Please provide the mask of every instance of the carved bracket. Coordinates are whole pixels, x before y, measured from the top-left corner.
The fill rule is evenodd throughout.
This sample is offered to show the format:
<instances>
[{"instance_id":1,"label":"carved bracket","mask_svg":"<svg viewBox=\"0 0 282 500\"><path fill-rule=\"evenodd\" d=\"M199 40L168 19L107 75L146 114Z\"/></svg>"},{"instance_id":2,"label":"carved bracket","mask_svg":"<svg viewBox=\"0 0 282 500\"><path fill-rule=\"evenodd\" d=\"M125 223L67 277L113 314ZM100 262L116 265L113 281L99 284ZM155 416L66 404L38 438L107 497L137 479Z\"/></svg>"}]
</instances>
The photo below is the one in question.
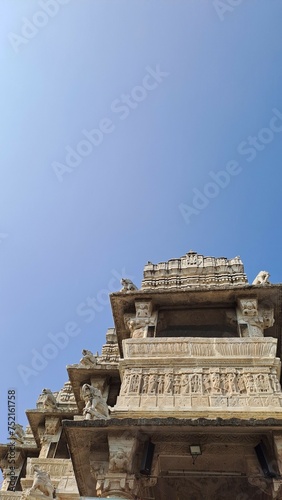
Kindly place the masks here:
<instances>
[{"instance_id":1,"label":"carved bracket","mask_svg":"<svg viewBox=\"0 0 282 500\"><path fill-rule=\"evenodd\" d=\"M267 304L258 305L258 300L255 298L246 298L242 299L238 299L237 317L240 333L242 337L264 337L264 330L273 326L274 322L274 312L273 307Z\"/></svg>"}]
</instances>

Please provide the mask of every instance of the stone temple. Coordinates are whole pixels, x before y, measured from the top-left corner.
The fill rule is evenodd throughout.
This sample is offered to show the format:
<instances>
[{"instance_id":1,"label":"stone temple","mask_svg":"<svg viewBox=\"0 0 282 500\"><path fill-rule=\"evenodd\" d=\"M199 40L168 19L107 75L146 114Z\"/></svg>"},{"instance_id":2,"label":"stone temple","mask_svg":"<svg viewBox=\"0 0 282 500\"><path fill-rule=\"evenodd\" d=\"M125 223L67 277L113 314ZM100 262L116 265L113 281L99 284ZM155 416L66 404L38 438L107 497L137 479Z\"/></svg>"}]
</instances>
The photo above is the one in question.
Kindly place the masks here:
<instances>
[{"instance_id":1,"label":"stone temple","mask_svg":"<svg viewBox=\"0 0 282 500\"><path fill-rule=\"evenodd\" d=\"M127 278L122 280L123 290L110 295L114 324L106 333L106 341L100 355L84 349L79 363L67 367L68 381L57 393L44 388L34 408L27 410L29 426L25 429L17 422L7 444L0 445L0 463L4 477L0 496L3 500L56 498L60 500L76 500L82 498L103 498L141 500L255 500L282 499L282 394L280 385L282 284L270 284L268 272L262 270L250 285L239 256L232 259L207 257L191 251L182 257L157 264L146 263L140 290Z\"/></svg>"}]
</instances>

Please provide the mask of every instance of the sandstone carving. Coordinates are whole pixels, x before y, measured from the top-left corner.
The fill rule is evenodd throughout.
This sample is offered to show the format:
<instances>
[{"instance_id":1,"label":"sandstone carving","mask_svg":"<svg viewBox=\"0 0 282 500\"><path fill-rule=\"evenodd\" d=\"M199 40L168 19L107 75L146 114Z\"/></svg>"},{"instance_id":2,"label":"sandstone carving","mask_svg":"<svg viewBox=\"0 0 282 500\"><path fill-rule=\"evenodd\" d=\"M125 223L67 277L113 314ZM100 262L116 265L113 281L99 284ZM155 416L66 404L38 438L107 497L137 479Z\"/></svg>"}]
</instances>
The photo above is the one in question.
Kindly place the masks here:
<instances>
[{"instance_id":1,"label":"sandstone carving","mask_svg":"<svg viewBox=\"0 0 282 500\"><path fill-rule=\"evenodd\" d=\"M110 459L109 464L109 470L112 471L126 472L128 467L128 459L126 454L122 449L118 449L114 454L112 458Z\"/></svg>"},{"instance_id":2,"label":"sandstone carving","mask_svg":"<svg viewBox=\"0 0 282 500\"><path fill-rule=\"evenodd\" d=\"M155 396L177 397L181 395L188 406L190 399L186 401L185 398L195 396L208 398L200 401L207 406L221 405L230 406L267 406L271 403L277 406L282 406L282 393L275 369L266 369L262 372L255 368L228 369L224 368L213 369L209 368L195 369L191 368L184 371L179 369L172 372L157 370L153 371L144 369L137 371L127 369L124 375L117 407L124 396L129 395L139 395L148 398L154 396L154 402L147 399L145 403L136 400L135 404L144 408L148 405L158 406L158 400ZM174 399L167 400L168 404L173 407L175 403ZM218 400L213 398L217 396L225 398ZM280 396L276 399L273 399L274 395Z\"/></svg>"},{"instance_id":3,"label":"sandstone carving","mask_svg":"<svg viewBox=\"0 0 282 500\"><path fill-rule=\"evenodd\" d=\"M94 419L105 419L109 417L109 409L99 389L88 384L84 384L81 390L81 394L83 399L86 404L83 410L83 415L85 415L85 418L89 420Z\"/></svg>"},{"instance_id":4,"label":"sandstone carving","mask_svg":"<svg viewBox=\"0 0 282 500\"><path fill-rule=\"evenodd\" d=\"M124 322L130 332L130 336L133 338L143 338L148 337L148 331L149 327L156 327L157 316L156 312L152 312L152 305L151 301L135 301L136 315L129 313L124 314Z\"/></svg>"},{"instance_id":5,"label":"sandstone carving","mask_svg":"<svg viewBox=\"0 0 282 500\"><path fill-rule=\"evenodd\" d=\"M22 444L24 441L25 436L25 432L23 426L17 423L14 426L14 431L12 435L8 438L10 439L17 442L17 443Z\"/></svg>"},{"instance_id":6,"label":"sandstone carving","mask_svg":"<svg viewBox=\"0 0 282 500\"><path fill-rule=\"evenodd\" d=\"M90 350L84 349L83 348L82 353L83 357L80 360L80 364L89 367L87 366L92 367L97 365L97 361L98 353L97 355L93 355L93 354Z\"/></svg>"},{"instance_id":7,"label":"sandstone carving","mask_svg":"<svg viewBox=\"0 0 282 500\"><path fill-rule=\"evenodd\" d=\"M126 278L122 278L121 281L121 283L123 287L121 290L122 291L131 291L138 290L138 289L131 280Z\"/></svg>"},{"instance_id":8,"label":"sandstone carving","mask_svg":"<svg viewBox=\"0 0 282 500\"><path fill-rule=\"evenodd\" d=\"M258 313L258 304L257 299L241 299L239 302L240 308L242 312L243 316L256 316Z\"/></svg>"},{"instance_id":9,"label":"sandstone carving","mask_svg":"<svg viewBox=\"0 0 282 500\"><path fill-rule=\"evenodd\" d=\"M244 272L243 264L239 256L232 259L208 257L198 254L191 250L185 255L177 259L171 259L167 262L163 262L156 264L148 262L144 269L144 278L142 282L142 289L156 289L195 288L217 286L242 285L247 283L247 278Z\"/></svg>"},{"instance_id":10,"label":"sandstone carving","mask_svg":"<svg viewBox=\"0 0 282 500\"><path fill-rule=\"evenodd\" d=\"M50 389L45 388L42 390L42 394L40 396L40 402L45 410L57 410L58 408L57 404L56 399Z\"/></svg>"},{"instance_id":11,"label":"sandstone carving","mask_svg":"<svg viewBox=\"0 0 282 500\"><path fill-rule=\"evenodd\" d=\"M280 384L281 366L281 311L282 285L269 285L269 274L263 270L257 277L253 286L249 286L240 257L233 259L206 257L191 250L185 256L154 265L150 262L145 266L143 283L140 290L128 279L122 278L122 293L114 293L110 296L115 327L108 329L101 356L83 348L80 362L68 367L69 380L58 393L44 388L37 402L37 408L26 411L31 426L24 431L22 425L10 423L10 442L0 445L0 466L4 478L0 495L1 500L50 500L56 495L59 500L75 500L79 498L162 499L208 499L253 500L271 498L282 499L282 393ZM8 390L8 423L15 419L15 390ZM262 451L269 471L260 459ZM195 454L199 455L195 464Z\"/></svg>"},{"instance_id":12,"label":"sandstone carving","mask_svg":"<svg viewBox=\"0 0 282 500\"><path fill-rule=\"evenodd\" d=\"M260 271L254 280L252 284L255 285L261 285L270 284L269 280L270 274L266 271Z\"/></svg>"},{"instance_id":13,"label":"sandstone carving","mask_svg":"<svg viewBox=\"0 0 282 500\"><path fill-rule=\"evenodd\" d=\"M63 404L68 406L69 407L76 406L75 401L75 399L72 387L70 383L71 382L66 382L61 390L60 390L58 395L56 399L57 403Z\"/></svg>"},{"instance_id":14,"label":"sandstone carving","mask_svg":"<svg viewBox=\"0 0 282 500\"><path fill-rule=\"evenodd\" d=\"M241 332L241 336L246 337L264 337L264 329L270 328L274 323L274 314L273 307L269 304L264 304L258 305L257 299L239 299L238 302L237 314L238 324L240 328Z\"/></svg>"},{"instance_id":15,"label":"sandstone carving","mask_svg":"<svg viewBox=\"0 0 282 500\"><path fill-rule=\"evenodd\" d=\"M169 359L173 356L175 358L185 358L188 360L194 357L206 358L209 357L226 356L230 357L243 356L248 356L257 358L266 357L270 358L275 356L277 347L277 340L270 338L259 339L237 338L219 338L214 341L214 339L176 338L172 341L170 338L150 339L149 342L142 339L129 339L124 341L124 358L137 358L148 357L152 358L165 357Z\"/></svg>"},{"instance_id":16,"label":"sandstone carving","mask_svg":"<svg viewBox=\"0 0 282 500\"><path fill-rule=\"evenodd\" d=\"M53 498L54 488L51 481L49 474L38 467L34 465L33 470L34 468L34 477L32 486L27 493L31 495L38 490L46 497L49 498Z\"/></svg>"}]
</instances>

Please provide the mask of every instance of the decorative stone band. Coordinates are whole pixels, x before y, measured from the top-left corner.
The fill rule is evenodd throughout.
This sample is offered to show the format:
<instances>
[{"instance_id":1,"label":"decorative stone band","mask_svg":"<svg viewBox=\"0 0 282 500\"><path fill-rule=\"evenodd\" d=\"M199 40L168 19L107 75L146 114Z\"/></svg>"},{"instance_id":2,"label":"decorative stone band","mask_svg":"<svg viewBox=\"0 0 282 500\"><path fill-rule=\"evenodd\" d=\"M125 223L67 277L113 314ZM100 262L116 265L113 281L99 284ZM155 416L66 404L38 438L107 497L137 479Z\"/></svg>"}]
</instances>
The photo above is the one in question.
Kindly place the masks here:
<instances>
[{"instance_id":1,"label":"decorative stone band","mask_svg":"<svg viewBox=\"0 0 282 500\"><path fill-rule=\"evenodd\" d=\"M206 368L182 369L154 369L134 368L125 370L120 393L115 410L118 411L127 409L143 411L162 409L174 409L183 410L198 407L255 407L282 407L282 397L281 388L274 368L262 368L248 367L250 368L228 369L224 368L210 369Z\"/></svg>"},{"instance_id":2,"label":"decorative stone band","mask_svg":"<svg viewBox=\"0 0 282 500\"><path fill-rule=\"evenodd\" d=\"M27 463L27 477L33 477L33 467L36 466L40 467L41 469L45 471L49 474L51 478L55 477L60 478L63 476L68 476L72 477L74 473L72 463L70 459L57 459L53 458L52 460L43 458L28 458Z\"/></svg>"},{"instance_id":3,"label":"decorative stone band","mask_svg":"<svg viewBox=\"0 0 282 500\"><path fill-rule=\"evenodd\" d=\"M153 264L149 262L144 268L144 278L142 282L142 289L169 288L196 288L204 286L243 285L248 283L244 270L243 263L239 257L229 260L225 258L206 257L191 251L184 256L178 259L172 259L167 262L162 262L158 264Z\"/></svg>"},{"instance_id":4,"label":"decorative stone band","mask_svg":"<svg viewBox=\"0 0 282 500\"><path fill-rule=\"evenodd\" d=\"M239 357L262 358L275 358L277 347L277 339L271 338L215 338L205 339L196 337L190 338L185 338L177 337L172 339L168 338L134 339L129 339L123 340L123 346L124 358L159 358L164 357L169 359L174 358L189 358L193 357L198 358L213 357L217 358L222 357Z\"/></svg>"},{"instance_id":5,"label":"decorative stone band","mask_svg":"<svg viewBox=\"0 0 282 500\"><path fill-rule=\"evenodd\" d=\"M1 490L0 495L1 500L17 500L15 499L21 500L22 498L23 492L21 491L16 492L6 491L2 491Z\"/></svg>"}]
</instances>

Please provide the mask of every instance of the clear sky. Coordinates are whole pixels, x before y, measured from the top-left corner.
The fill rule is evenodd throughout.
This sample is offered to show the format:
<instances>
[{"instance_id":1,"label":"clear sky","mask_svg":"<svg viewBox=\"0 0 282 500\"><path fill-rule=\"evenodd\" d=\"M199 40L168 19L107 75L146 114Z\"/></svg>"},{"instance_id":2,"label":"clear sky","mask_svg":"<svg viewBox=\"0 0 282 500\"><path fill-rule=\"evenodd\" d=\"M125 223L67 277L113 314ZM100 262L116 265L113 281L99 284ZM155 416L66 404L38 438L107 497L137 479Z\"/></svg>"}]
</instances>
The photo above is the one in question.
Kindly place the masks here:
<instances>
[{"instance_id":1,"label":"clear sky","mask_svg":"<svg viewBox=\"0 0 282 500\"><path fill-rule=\"evenodd\" d=\"M245 0L188 0L1 0L0 13L1 100L0 265L1 270L0 289L1 374L0 381L0 442L7 442L7 390L17 389L17 422L26 425L24 409L33 408L43 386L58 391L67 379L66 365L78 362L83 348L101 351L107 328L113 325L107 294L120 289L120 276L129 277L140 287L144 265L148 260L155 263L184 255L190 249L209 256L242 257L250 283L261 269L269 270L273 283L282 282L281 258L282 106L282 36L281 32L282 2L271 0L256 3ZM66 328L72 335L64 348L46 348ZM89 314L88 298L96 300L96 310ZM34 358L48 352L49 358L35 364Z\"/></svg>"}]
</instances>

